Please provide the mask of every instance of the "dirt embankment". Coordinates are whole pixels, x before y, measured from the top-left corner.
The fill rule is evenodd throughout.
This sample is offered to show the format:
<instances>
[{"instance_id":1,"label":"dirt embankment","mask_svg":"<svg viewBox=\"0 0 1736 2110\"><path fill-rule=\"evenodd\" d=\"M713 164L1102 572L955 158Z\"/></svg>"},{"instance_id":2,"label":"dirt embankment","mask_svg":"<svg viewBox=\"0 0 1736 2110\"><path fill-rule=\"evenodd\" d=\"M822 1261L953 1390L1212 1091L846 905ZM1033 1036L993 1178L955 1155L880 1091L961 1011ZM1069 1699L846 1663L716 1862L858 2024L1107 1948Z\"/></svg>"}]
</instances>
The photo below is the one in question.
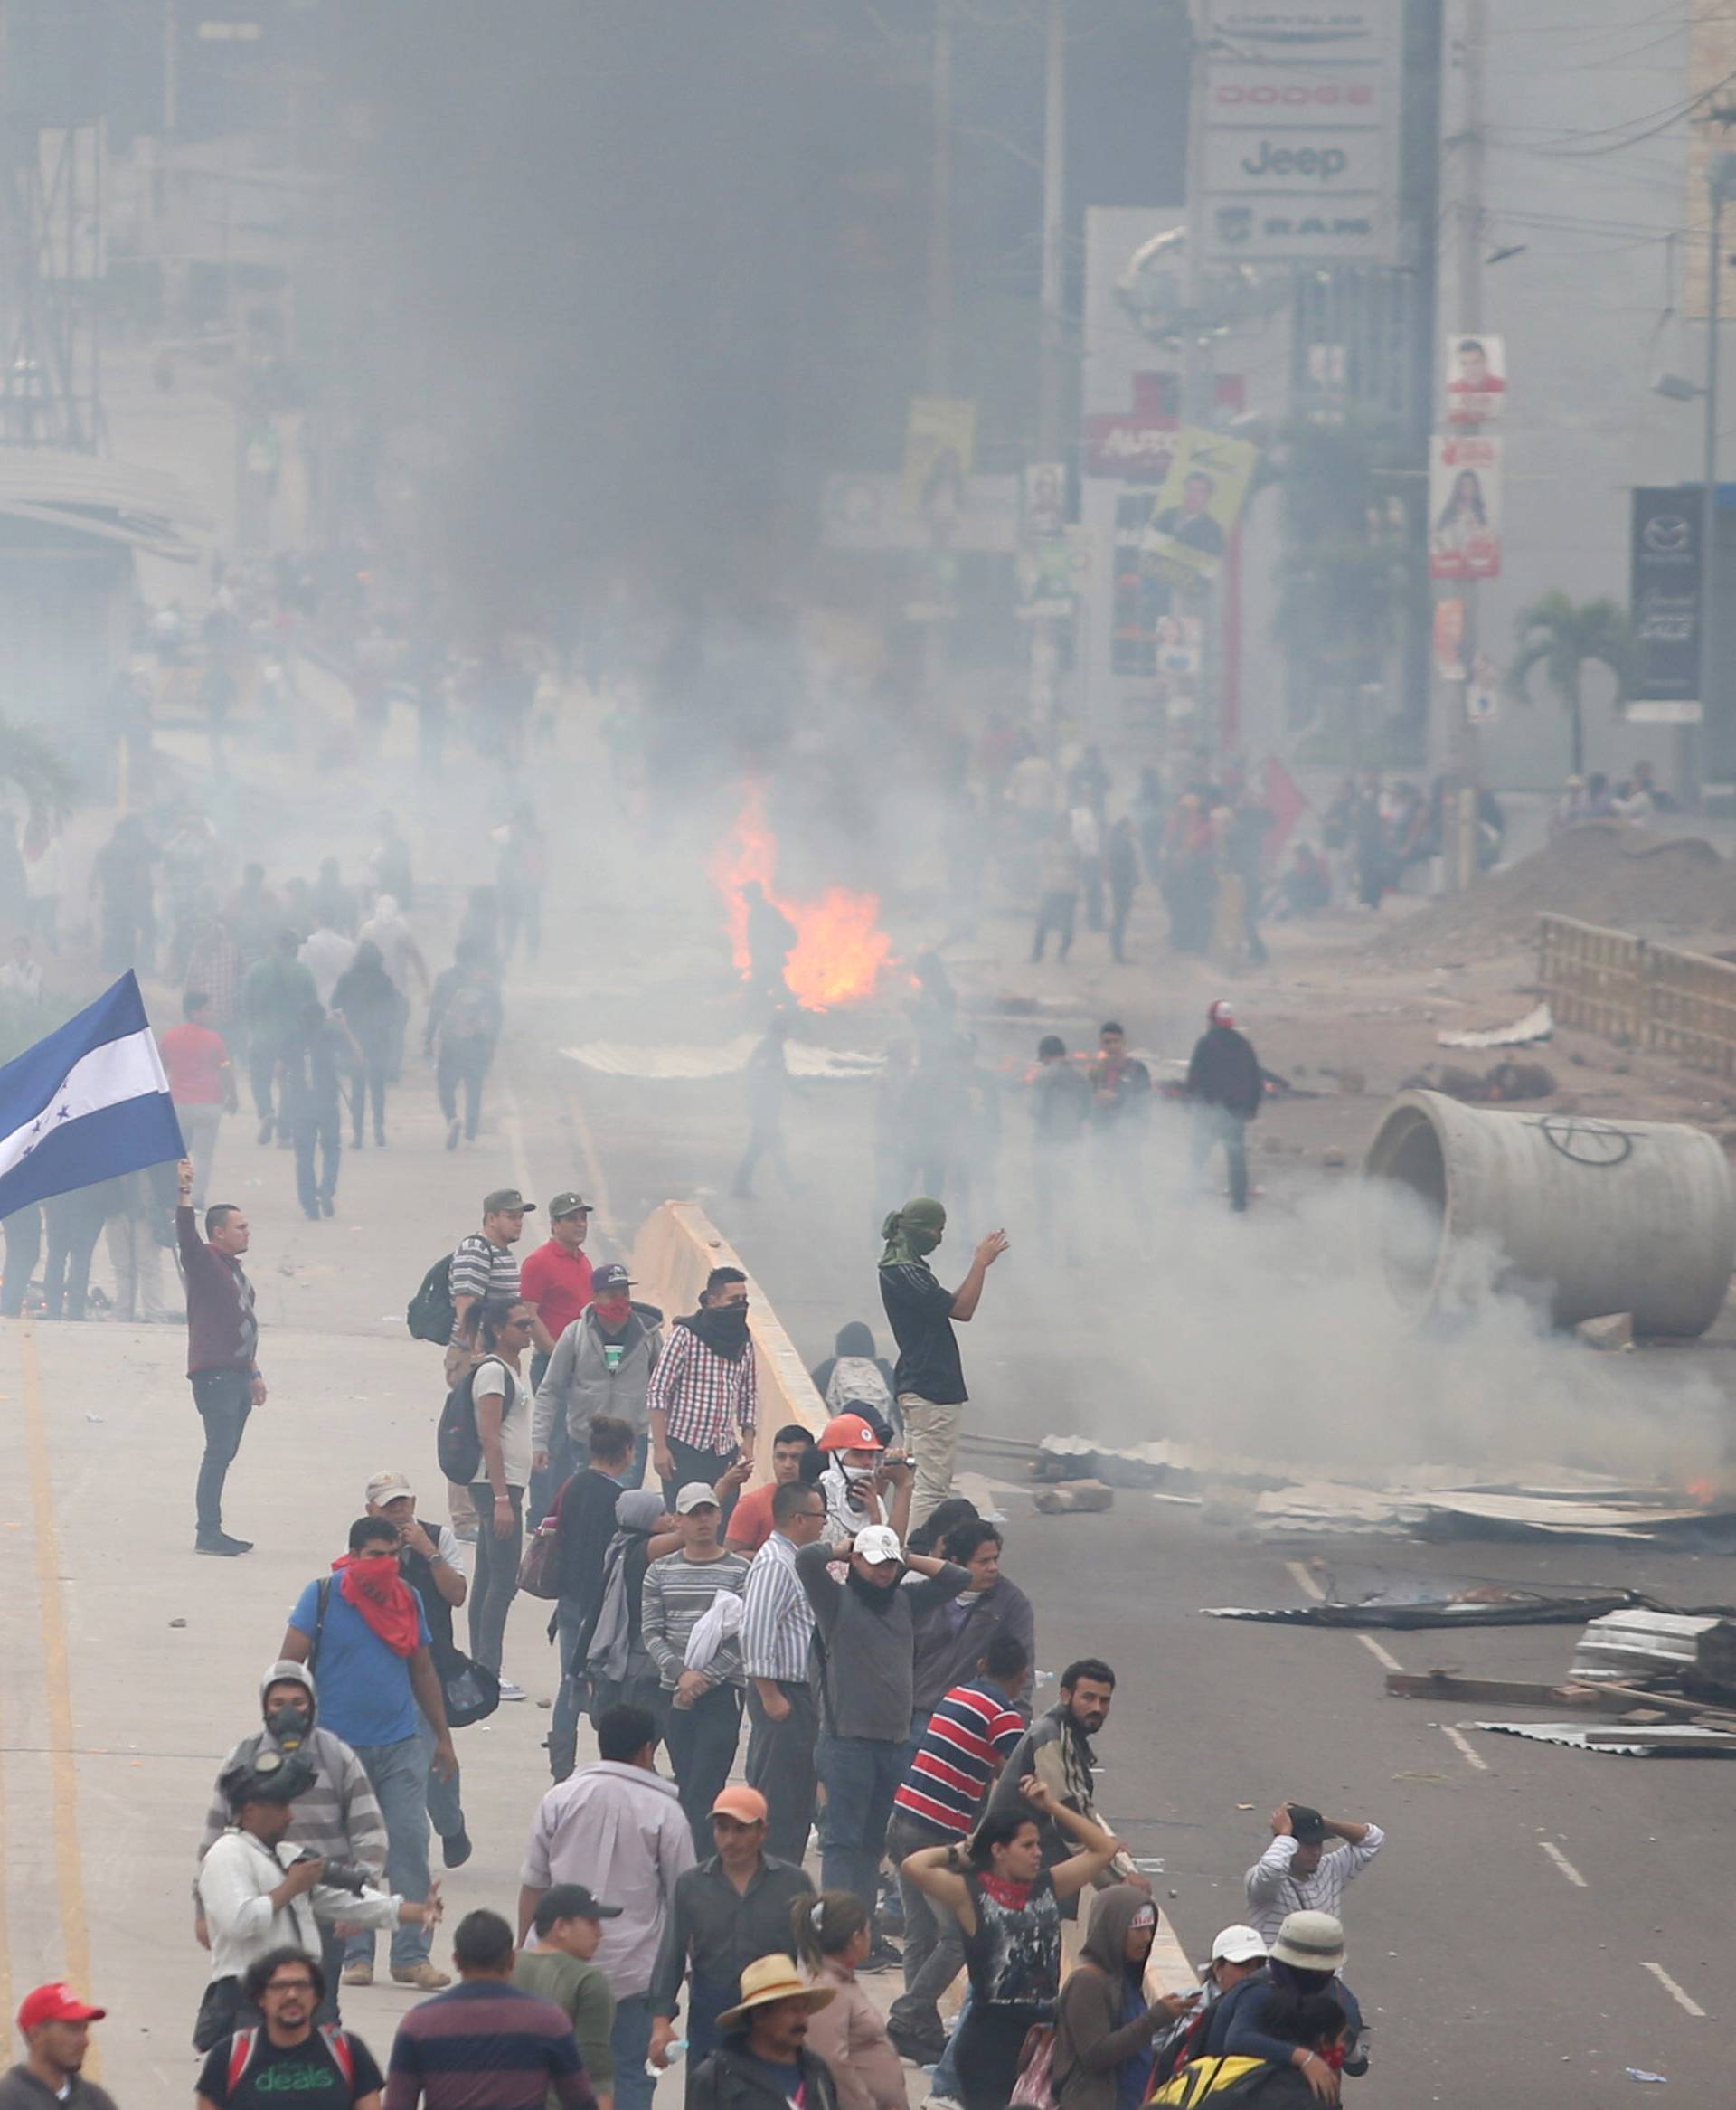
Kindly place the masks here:
<instances>
[{"instance_id":1,"label":"dirt embankment","mask_svg":"<svg viewBox=\"0 0 1736 2110\"><path fill-rule=\"evenodd\" d=\"M1442 897L1374 939L1367 952L1371 960L1395 968L1482 959L1525 946L1534 939L1538 914L1550 912L1665 941L1682 936L1736 931L1736 866L1699 837L1660 837L1618 825L1592 823L1568 830L1533 855L1486 876L1462 895Z\"/></svg>"}]
</instances>

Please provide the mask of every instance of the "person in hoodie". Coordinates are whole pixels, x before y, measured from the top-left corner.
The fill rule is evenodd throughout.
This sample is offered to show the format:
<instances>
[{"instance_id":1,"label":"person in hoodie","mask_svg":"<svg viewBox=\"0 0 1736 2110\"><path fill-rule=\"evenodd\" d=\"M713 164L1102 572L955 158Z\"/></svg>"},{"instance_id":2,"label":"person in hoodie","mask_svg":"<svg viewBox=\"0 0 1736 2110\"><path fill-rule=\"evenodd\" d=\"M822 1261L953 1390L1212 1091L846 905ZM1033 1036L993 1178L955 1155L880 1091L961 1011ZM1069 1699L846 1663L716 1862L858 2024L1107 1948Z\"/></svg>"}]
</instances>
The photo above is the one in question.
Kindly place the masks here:
<instances>
[{"instance_id":1,"label":"person in hoodie","mask_svg":"<svg viewBox=\"0 0 1736 2110\"><path fill-rule=\"evenodd\" d=\"M371 1097L375 1146L385 1147L385 1109L387 1087L401 1042L407 1002L387 972L380 949L372 940L359 941L351 962L340 975L332 993L332 1013L347 1027L354 1047L347 1074L353 1148L363 1148L365 1119Z\"/></svg>"},{"instance_id":2,"label":"person in hoodie","mask_svg":"<svg viewBox=\"0 0 1736 2110\"><path fill-rule=\"evenodd\" d=\"M712 1486L741 1458L752 1456L757 1419L756 1354L748 1329L748 1283L741 1269L722 1265L711 1271L695 1312L675 1320L652 1371L646 1399L654 1466L663 1486L665 1505L672 1507L681 1487L698 1481ZM726 1527L737 1491L732 1490L722 1509Z\"/></svg>"},{"instance_id":3,"label":"person in hoodie","mask_svg":"<svg viewBox=\"0 0 1736 2110\"><path fill-rule=\"evenodd\" d=\"M600 1606L606 1559L616 1528L616 1509L620 1495L630 1487L635 1460L635 1434L627 1423L599 1415L590 1421L586 1436L589 1462L584 1470L572 1474L560 1489L549 1515L555 1519L558 1546L558 1597L550 1630L557 1650L561 1673L548 1741L552 1775L557 1783L570 1775L576 1762L577 1729L585 1688L583 1662L574 1664L573 1653L580 1633L594 1624Z\"/></svg>"},{"instance_id":4,"label":"person in hoodie","mask_svg":"<svg viewBox=\"0 0 1736 2110\"><path fill-rule=\"evenodd\" d=\"M621 1492L615 1502L616 1531L606 1550L595 1617L574 1636L569 1661L584 1673L594 1725L608 1709L626 1703L656 1714L661 1707L661 1675L645 1643L642 1625L644 1577L649 1562L678 1548L683 1541L673 1514L657 1490L644 1489Z\"/></svg>"},{"instance_id":5,"label":"person in hoodie","mask_svg":"<svg viewBox=\"0 0 1736 2110\"><path fill-rule=\"evenodd\" d=\"M384 1878L388 1837L382 1810L361 1759L338 1735L317 1724L316 1682L305 1664L284 1658L269 1665L259 1683L262 1729L239 1740L219 1766L197 1852L199 1864L232 1821L230 1800L220 1784L233 1769L251 1763L259 1752L297 1753L314 1768L313 1783L295 1799L288 1838L291 1844L322 1858L366 1866L379 1883ZM335 2024L338 2020L338 1985L346 1942L335 1925L320 1923L321 1959L326 1987L317 2020ZM209 1947L209 1934L199 1905L195 1880L195 1934L202 1946Z\"/></svg>"},{"instance_id":6,"label":"person in hoodie","mask_svg":"<svg viewBox=\"0 0 1736 2110\"><path fill-rule=\"evenodd\" d=\"M1076 1968L1063 1982L1058 2004L1052 2074L1058 2110L1138 2110L1151 2090L1156 2032L1182 2018L1199 1995L1145 1997L1144 1974L1157 1925L1157 1910L1147 1892L1118 1883L1098 1894Z\"/></svg>"},{"instance_id":7,"label":"person in hoodie","mask_svg":"<svg viewBox=\"0 0 1736 2110\"><path fill-rule=\"evenodd\" d=\"M1247 1126L1258 1115L1263 1092L1262 1073L1252 1044L1237 1029L1231 1006L1221 998L1209 1006L1207 1030L1194 1045L1185 1086L1194 1111L1193 1159L1196 1175L1220 1143L1224 1150L1228 1169L1231 1209L1237 1213L1246 1212L1249 1194L1245 1137Z\"/></svg>"},{"instance_id":8,"label":"person in hoodie","mask_svg":"<svg viewBox=\"0 0 1736 2110\"><path fill-rule=\"evenodd\" d=\"M892 1365L878 1354L874 1336L866 1323L854 1320L840 1328L835 1335L834 1353L814 1367L809 1376L832 1416L851 1408L871 1407L892 1423L895 1415Z\"/></svg>"},{"instance_id":9,"label":"person in hoodie","mask_svg":"<svg viewBox=\"0 0 1736 2110\"><path fill-rule=\"evenodd\" d=\"M657 1306L630 1299L628 1271L618 1262L594 1267L589 1304L559 1335L535 1396L533 1425L533 1471L546 1475L552 1491L561 1488L587 1454L587 1433L595 1419L627 1424L634 1439L630 1471L623 1474L623 1484L637 1487L642 1482L650 1445L647 1398L652 1377L664 1348L663 1312Z\"/></svg>"}]
</instances>

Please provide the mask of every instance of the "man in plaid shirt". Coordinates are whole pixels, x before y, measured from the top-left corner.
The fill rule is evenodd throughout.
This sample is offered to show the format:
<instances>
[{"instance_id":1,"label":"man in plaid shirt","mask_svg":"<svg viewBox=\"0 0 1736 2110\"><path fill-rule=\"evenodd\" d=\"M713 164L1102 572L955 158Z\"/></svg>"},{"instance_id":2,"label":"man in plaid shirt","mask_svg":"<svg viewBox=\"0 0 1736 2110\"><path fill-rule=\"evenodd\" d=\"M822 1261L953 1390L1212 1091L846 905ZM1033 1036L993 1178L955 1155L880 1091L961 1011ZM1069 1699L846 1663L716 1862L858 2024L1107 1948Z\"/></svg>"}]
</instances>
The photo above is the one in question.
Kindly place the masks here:
<instances>
[{"instance_id":1,"label":"man in plaid shirt","mask_svg":"<svg viewBox=\"0 0 1736 2110\"><path fill-rule=\"evenodd\" d=\"M758 1411L755 1354L748 1331L747 1282L741 1270L725 1266L712 1271L695 1312L674 1321L648 1384L647 1401L654 1463L671 1509L681 1486L697 1481L713 1486L733 1464L750 1461ZM723 1515L725 1524L733 1507L736 1489L732 1485Z\"/></svg>"}]
</instances>

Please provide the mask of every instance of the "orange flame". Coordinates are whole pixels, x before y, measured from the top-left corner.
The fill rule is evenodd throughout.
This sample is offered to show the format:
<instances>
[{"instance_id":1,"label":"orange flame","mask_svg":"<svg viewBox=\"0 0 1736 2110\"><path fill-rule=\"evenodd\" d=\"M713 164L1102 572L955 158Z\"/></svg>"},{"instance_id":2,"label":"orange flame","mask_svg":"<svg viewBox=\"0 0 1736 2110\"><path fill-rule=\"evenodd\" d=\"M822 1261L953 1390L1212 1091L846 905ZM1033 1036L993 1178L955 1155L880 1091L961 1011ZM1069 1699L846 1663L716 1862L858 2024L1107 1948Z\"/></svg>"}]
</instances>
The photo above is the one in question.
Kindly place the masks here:
<instances>
[{"instance_id":1,"label":"orange flame","mask_svg":"<svg viewBox=\"0 0 1736 2110\"><path fill-rule=\"evenodd\" d=\"M1690 1500L1696 1506L1703 1509L1710 1508L1715 1498L1716 1489L1713 1481L1709 1477L1688 1481L1685 1491Z\"/></svg>"},{"instance_id":2,"label":"orange flame","mask_svg":"<svg viewBox=\"0 0 1736 2110\"><path fill-rule=\"evenodd\" d=\"M712 860L711 875L723 895L733 963L744 979L750 971L749 905L741 890L750 882L758 882L768 898L795 926L797 937L786 964L786 981L795 999L805 1009L820 1010L869 999L892 956L891 939L879 926L879 897L834 885L817 902L801 903L779 895L776 890L777 841L765 821L763 789L750 786L731 833Z\"/></svg>"}]
</instances>

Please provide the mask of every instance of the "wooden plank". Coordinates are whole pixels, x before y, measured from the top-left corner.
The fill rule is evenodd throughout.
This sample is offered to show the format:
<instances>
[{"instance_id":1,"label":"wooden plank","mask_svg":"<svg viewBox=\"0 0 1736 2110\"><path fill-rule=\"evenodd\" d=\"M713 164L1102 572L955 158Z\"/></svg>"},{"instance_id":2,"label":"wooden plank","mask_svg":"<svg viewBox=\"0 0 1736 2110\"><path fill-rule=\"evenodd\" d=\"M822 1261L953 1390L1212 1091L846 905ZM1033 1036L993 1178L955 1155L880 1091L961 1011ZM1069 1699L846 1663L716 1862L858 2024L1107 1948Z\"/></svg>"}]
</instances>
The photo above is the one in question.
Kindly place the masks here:
<instances>
[{"instance_id":1,"label":"wooden plank","mask_svg":"<svg viewBox=\"0 0 1736 2110\"><path fill-rule=\"evenodd\" d=\"M1392 1697L1543 1707L1575 1703L1566 1700L1561 1688L1520 1681L1467 1679L1452 1673L1437 1671L1420 1675L1399 1672L1387 1674L1385 1690Z\"/></svg>"},{"instance_id":2,"label":"wooden plank","mask_svg":"<svg viewBox=\"0 0 1736 2110\"><path fill-rule=\"evenodd\" d=\"M1681 1720L1728 1721L1736 1729L1736 1710L1721 1709L1678 1695L1648 1689L1643 1687L1600 1682L1571 1688L1576 1693L1586 1693L1599 1711L1619 1714L1637 1708L1656 1709Z\"/></svg>"}]
</instances>

